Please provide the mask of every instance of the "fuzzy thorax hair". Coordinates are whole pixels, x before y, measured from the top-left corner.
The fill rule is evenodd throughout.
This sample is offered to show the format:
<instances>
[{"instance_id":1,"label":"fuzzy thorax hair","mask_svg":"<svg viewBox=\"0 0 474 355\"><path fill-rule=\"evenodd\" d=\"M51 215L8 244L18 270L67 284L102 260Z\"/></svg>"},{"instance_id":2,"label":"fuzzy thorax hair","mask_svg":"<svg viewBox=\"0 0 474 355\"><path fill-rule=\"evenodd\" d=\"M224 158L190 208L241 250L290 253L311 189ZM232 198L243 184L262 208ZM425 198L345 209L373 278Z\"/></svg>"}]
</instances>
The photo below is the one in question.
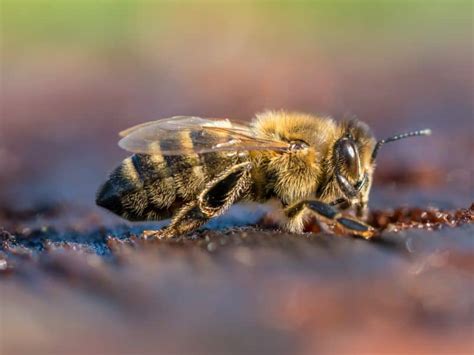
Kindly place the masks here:
<instances>
[{"instance_id":1,"label":"fuzzy thorax hair","mask_svg":"<svg viewBox=\"0 0 474 355\"><path fill-rule=\"evenodd\" d=\"M272 153L268 163L268 170L275 176L274 191L284 204L290 204L306 198L317 197L325 202L329 202L341 196L342 192L334 178L335 171L334 150L335 143L344 136L351 136L356 143L360 157L362 170L367 172L371 178L372 172L370 160L375 141L367 125L355 120L339 123L328 117L321 117L300 113L280 111L269 111L257 115L252 125L256 132L263 137L288 142L304 142L309 148L287 154ZM353 183L358 177L347 176Z\"/></svg>"}]
</instances>

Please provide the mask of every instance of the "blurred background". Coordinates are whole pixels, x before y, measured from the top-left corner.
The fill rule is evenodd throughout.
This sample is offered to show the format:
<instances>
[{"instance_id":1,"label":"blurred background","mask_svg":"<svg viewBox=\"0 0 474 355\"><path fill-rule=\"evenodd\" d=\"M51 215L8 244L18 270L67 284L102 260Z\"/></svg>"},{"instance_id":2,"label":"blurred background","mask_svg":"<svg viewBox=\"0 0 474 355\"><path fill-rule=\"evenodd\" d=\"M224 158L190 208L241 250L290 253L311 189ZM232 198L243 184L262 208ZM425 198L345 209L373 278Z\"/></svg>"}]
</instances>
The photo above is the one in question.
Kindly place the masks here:
<instances>
[{"instance_id":1,"label":"blurred background","mask_svg":"<svg viewBox=\"0 0 474 355\"><path fill-rule=\"evenodd\" d=\"M137 123L175 115L193 115L250 119L257 112L267 109L284 109L331 115L339 119L355 116L371 125L379 138L399 132L428 127L434 129L433 137L406 141L386 147L381 155L373 203L377 207L391 201L378 188L403 184L408 194L416 193L421 203L467 205L473 188L472 170L465 168L473 165L473 40L472 1L445 0L272 2L234 1L117 1L1 0L1 21L0 203L17 205L22 208L40 203L71 202L92 208L96 188L127 154L116 146L117 132ZM450 193L438 198L440 191L449 184ZM406 203L408 197L400 197L398 203Z\"/></svg>"},{"instance_id":2,"label":"blurred background","mask_svg":"<svg viewBox=\"0 0 474 355\"><path fill-rule=\"evenodd\" d=\"M473 209L460 211L473 203L474 131L473 4L471 0L304 1L0 0L1 79L0 104L0 354L214 354L417 353L472 353L474 325L474 270ZM403 206L423 208L394 218L422 221L427 229L439 214L425 211L429 206L450 210L464 226L430 231L413 228L399 233L384 232L382 239L374 242L316 234L301 236L288 235L270 228L257 228L202 231L195 240L153 243L135 238L141 227L129 225L94 206L95 192L110 171L128 155L117 146L118 132L137 123L180 114L248 120L264 109L287 109L334 116L338 119L356 117L368 123L379 138L414 129L431 128L434 135L387 145L379 156L371 207L385 211ZM254 213L240 209L233 211L244 225ZM235 225L234 219L219 226Z\"/></svg>"}]
</instances>

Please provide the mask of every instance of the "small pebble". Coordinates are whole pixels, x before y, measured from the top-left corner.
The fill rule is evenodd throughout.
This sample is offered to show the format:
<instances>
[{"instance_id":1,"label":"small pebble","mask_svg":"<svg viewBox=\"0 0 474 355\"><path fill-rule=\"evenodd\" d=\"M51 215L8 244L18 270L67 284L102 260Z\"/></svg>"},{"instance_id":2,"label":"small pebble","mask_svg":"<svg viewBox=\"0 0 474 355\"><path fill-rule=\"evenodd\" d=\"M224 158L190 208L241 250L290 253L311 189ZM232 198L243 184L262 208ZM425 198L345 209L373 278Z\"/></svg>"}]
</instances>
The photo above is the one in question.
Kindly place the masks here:
<instances>
[{"instance_id":1,"label":"small pebble","mask_svg":"<svg viewBox=\"0 0 474 355\"><path fill-rule=\"evenodd\" d=\"M216 250L217 248L217 244L213 242L209 242L211 243L207 244L207 250L210 252L212 252Z\"/></svg>"},{"instance_id":2,"label":"small pebble","mask_svg":"<svg viewBox=\"0 0 474 355\"><path fill-rule=\"evenodd\" d=\"M4 259L0 259L0 271L6 270L8 266L8 264L6 260Z\"/></svg>"}]
</instances>

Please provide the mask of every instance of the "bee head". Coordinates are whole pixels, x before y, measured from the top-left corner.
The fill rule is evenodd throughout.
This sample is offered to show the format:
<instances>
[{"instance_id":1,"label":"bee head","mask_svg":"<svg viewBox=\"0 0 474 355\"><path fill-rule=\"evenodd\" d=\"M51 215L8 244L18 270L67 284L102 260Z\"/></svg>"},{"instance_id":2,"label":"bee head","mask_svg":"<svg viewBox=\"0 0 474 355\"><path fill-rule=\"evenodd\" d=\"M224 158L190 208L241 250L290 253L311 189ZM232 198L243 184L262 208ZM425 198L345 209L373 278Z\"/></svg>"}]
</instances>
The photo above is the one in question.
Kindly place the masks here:
<instances>
[{"instance_id":1,"label":"bee head","mask_svg":"<svg viewBox=\"0 0 474 355\"><path fill-rule=\"evenodd\" d=\"M386 143L391 142L410 137L431 135L431 131L428 129L396 135L376 142L367 125L359 121L353 120L344 124L342 137L337 140L334 146L333 152L333 156L335 171L335 177L338 185L344 196L341 200L348 201L352 201L357 200L360 208L365 208L367 201L374 169L376 158L381 147Z\"/></svg>"},{"instance_id":2,"label":"bee head","mask_svg":"<svg viewBox=\"0 0 474 355\"><path fill-rule=\"evenodd\" d=\"M333 159L335 178L345 200L352 201L360 198L363 191L367 190L373 169L370 156L372 151L377 144L368 126L360 121L354 120L342 124L342 135L335 143L333 149Z\"/></svg>"}]
</instances>

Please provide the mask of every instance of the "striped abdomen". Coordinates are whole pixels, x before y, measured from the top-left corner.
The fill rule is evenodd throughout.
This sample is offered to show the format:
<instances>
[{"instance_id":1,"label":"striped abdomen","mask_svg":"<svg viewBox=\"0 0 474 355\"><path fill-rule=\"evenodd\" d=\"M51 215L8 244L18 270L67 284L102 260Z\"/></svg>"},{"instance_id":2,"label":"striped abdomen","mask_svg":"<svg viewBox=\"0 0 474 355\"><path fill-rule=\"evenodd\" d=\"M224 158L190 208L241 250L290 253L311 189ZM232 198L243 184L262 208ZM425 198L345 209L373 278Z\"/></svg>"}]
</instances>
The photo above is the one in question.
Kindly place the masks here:
<instances>
[{"instance_id":1,"label":"striped abdomen","mask_svg":"<svg viewBox=\"0 0 474 355\"><path fill-rule=\"evenodd\" d=\"M158 220L170 218L179 207L192 200L203 190L206 183L210 181L220 172L232 165L238 163L238 158L228 156L223 153L208 153L200 155L181 155L169 156L136 154L126 159L113 171L108 180L98 191L96 202L99 206L103 207L129 220Z\"/></svg>"}]
</instances>

